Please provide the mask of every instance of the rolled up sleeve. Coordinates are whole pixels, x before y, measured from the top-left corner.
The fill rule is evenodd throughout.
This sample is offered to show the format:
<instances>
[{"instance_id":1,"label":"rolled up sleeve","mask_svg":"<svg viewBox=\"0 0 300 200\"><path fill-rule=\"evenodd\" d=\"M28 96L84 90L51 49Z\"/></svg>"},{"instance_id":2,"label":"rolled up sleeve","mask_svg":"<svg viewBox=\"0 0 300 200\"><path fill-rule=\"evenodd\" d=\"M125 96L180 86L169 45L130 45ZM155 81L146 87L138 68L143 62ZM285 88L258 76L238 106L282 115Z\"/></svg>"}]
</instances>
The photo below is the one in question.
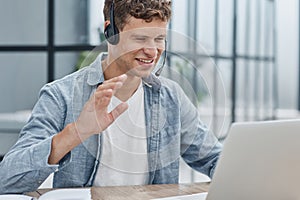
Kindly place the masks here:
<instances>
[{"instance_id":1,"label":"rolled up sleeve","mask_svg":"<svg viewBox=\"0 0 300 200\"><path fill-rule=\"evenodd\" d=\"M40 96L38 101L33 109L32 114L28 122L21 131L17 142L5 156L3 160L0 164L0 194L7 193L22 193L36 190L50 174L68 164L71 159L70 153L65 156L58 165L48 165L48 158L50 154L52 141L53 136L62 130L64 125L64 116L65 111L64 102L62 98L51 85L46 85L41 89Z\"/></svg>"},{"instance_id":2,"label":"rolled up sleeve","mask_svg":"<svg viewBox=\"0 0 300 200\"><path fill-rule=\"evenodd\" d=\"M181 155L185 162L194 169L211 177L212 177L220 154L222 149L222 145L213 133L200 119L200 115L197 109L191 102L181 89L178 89L181 104L180 108L181 126Z\"/></svg>"}]
</instances>

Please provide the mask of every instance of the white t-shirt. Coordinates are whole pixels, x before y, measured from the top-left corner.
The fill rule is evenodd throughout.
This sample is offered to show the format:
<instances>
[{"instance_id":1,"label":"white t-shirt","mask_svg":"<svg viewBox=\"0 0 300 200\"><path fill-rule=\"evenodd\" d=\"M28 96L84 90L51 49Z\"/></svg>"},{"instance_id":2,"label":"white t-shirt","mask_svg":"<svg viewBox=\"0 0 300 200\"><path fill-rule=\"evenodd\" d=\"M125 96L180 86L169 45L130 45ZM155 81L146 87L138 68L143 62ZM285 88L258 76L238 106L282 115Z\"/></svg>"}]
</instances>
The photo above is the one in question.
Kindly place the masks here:
<instances>
[{"instance_id":1,"label":"white t-shirt","mask_svg":"<svg viewBox=\"0 0 300 200\"><path fill-rule=\"evenodd\" d=\"M117 118L115 122L102 133L102 145L100 162L93 186L107 186L130 185L142 185L148 183L148 167L147 146L147 142L145 124L144 99L144 93L142 85L141 83L137 90L127 102L129 107L122 115ZM121 101L113 96L110 104L107 111L109 111L116 107Z\"/></svg>"}]
</instances>

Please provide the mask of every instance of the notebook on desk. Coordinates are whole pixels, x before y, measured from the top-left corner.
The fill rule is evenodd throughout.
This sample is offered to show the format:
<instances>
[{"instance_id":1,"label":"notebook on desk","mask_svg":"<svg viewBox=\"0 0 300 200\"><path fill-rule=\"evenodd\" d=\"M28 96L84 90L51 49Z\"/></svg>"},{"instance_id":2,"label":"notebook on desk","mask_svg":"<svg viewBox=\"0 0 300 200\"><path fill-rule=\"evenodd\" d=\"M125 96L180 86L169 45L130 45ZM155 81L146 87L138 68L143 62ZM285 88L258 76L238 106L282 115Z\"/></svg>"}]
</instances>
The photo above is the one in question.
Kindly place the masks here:
<instances>
[{"instance_id":1,"label":"notebook on desk","mask_svg":"<svg viewBox=\"0 0 300 200\"><path fill-rule=\"evenodd\" d=\"M213 178L206 198L202 196L197 199L216 200L291 200L300 199L300 192L299 188L300 182L300 120L285 120L283 121L249 122L245 123L235 123L232 125L227 138L224 143L224 147L217 165L215 173ZM189 200L188 196L175 197L175 199ZM191 199L195 199L195 195L190 195Z\"/></svg>"}]
</instances>

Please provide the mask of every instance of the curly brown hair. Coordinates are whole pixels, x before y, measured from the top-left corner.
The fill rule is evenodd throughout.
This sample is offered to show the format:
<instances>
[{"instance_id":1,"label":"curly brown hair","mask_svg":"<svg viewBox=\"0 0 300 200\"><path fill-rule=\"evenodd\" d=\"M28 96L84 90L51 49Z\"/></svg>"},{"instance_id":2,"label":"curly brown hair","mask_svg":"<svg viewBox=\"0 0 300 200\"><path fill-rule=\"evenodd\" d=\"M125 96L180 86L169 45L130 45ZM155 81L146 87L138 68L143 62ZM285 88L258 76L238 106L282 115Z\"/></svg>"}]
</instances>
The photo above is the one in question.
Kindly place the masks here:
<instances>
[{"instance_id":1,"label":"curly brown hair","mask_svg":"<svg viewBox=\"0 0 300 200\"><path fill-rule=\"evenodd\" d=\"M123 30L124 27L128 21L131 16L139 19L143 19L147 22L151 22L155 18L161 19L163 21L169 21L171 17L171 0L105 0L103 12L105 20L110 20L110 8L113 1L114 1L114 10L115 16L114 21L119 30Z\"/></svg>"}]
</instances>

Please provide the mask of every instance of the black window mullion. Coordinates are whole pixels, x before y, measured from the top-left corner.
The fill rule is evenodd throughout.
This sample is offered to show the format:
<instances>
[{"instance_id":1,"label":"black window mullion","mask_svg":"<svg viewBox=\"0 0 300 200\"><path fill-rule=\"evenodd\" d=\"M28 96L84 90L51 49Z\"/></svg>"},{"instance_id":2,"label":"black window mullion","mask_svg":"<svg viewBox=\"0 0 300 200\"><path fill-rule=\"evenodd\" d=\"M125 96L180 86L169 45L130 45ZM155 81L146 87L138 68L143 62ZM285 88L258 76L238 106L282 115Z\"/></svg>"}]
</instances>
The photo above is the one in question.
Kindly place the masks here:
<instances>
[{"instance_id":1,"label":"black window mullion","mask_svg":"<svg viewBox=\"0 0 300 200\"><path fill-rule=\"evenodd\" d=\"M55 60L54 53L54 34L55 20L54 16L55 10L54 5L55 7L55 0L48 0L48 41L47 48L48 60L47 64L48 72L47 71L48 82L50 82L54 80L54 72L55 74L54 67Z\"/></svg>"},{"instance_id":2,"label":"black window mullion","mask_svg":"<svg viewBox=\"0 0 300 200\"><path fill-rule=\"evenodd\" d=\"M237 52L237 0L234 0L233 3L233 33L232 38L233 36L232 53L232 75L231 94L231 98L232 102L231 111L231 122L235 122L236 120L235 110L236 108L236 81L237 83L236 70Z\"/></svg>"}]
</instances>

